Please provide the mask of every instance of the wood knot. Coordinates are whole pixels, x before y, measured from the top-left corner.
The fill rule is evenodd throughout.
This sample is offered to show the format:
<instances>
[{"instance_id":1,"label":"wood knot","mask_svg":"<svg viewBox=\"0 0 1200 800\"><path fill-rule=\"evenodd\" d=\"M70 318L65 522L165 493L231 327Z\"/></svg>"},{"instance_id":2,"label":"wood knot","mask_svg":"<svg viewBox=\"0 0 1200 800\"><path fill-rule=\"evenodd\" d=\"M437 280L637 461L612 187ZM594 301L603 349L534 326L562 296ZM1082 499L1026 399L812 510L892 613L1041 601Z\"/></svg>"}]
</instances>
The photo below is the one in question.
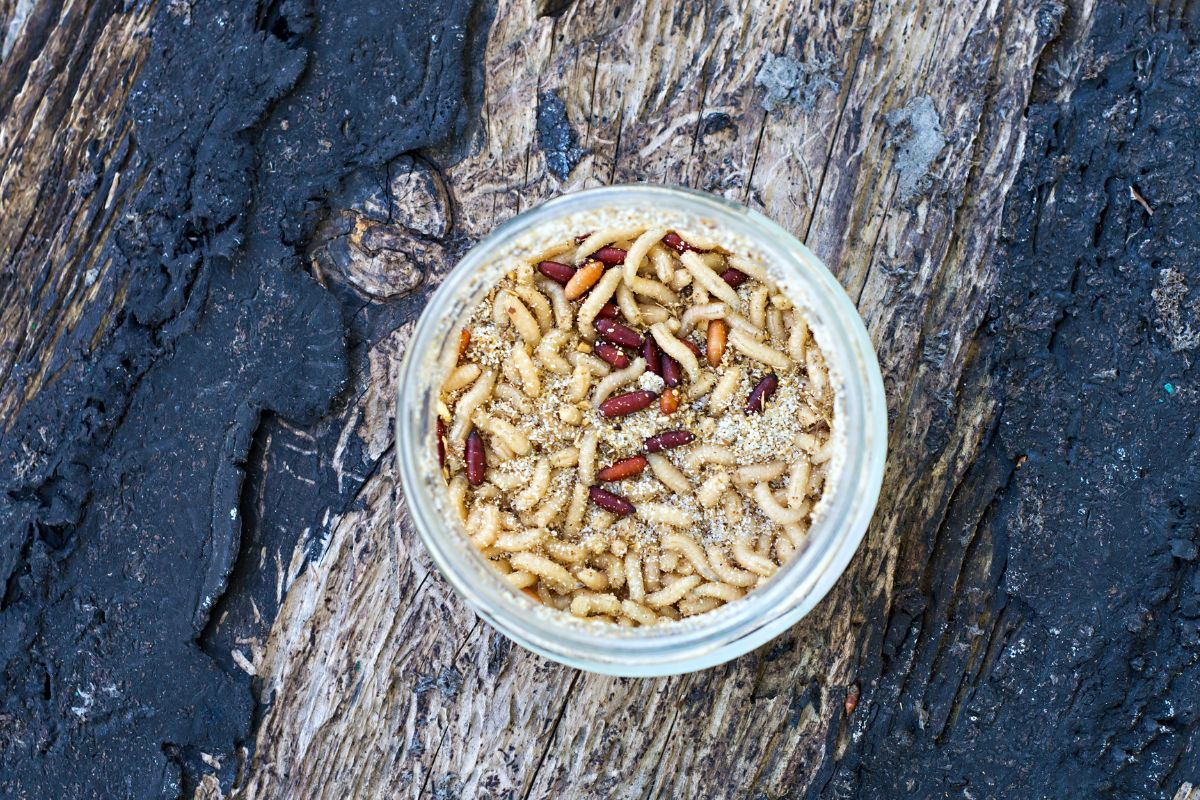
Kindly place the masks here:
<instances>
[{"instance_id":1,"label":"wood knot","mask_svg":"<svg viewBox=\"0 0 1200 800\"><path fill-rule=\"evenodd\" d=\"M348 179L339 193L330 199L333 212L320 223L307 253L315 277L324 285L339 283L348 286L369 299L381 302L395 301L411 293L423 283L427 275L446 267L447 256L442 241L450 229L448 198L436 173L425 162L403 155L385 170L361 171Z\"/></svg>"}]
</instances>

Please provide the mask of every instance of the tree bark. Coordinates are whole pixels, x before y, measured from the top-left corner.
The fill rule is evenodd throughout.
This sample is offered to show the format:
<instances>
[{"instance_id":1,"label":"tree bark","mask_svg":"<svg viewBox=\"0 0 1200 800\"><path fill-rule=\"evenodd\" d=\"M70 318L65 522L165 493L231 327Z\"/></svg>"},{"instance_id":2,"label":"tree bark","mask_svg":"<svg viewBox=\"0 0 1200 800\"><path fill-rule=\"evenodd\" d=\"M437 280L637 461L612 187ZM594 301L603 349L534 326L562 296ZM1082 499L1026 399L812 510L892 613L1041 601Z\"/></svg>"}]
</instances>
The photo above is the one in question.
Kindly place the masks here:
<instances>
[{"instance_id":1,"label":"tree bark","mask_svg":"<svg viewBox=\"0 0 1200 800\"><path fill-rule=\"evenodd\" d=\"M1200 231L1195 206L1196 4L804 0L767 4L522 0L381 11L370 3L0 1L0 661L0 790L13 796L376 797L1195 797L1200 648L1193 380ZM469 245L515 214L566 191L636 181L694 186L750 205L801 238L843 283L866 322L883 368L891 438L880 505L858 554L827 599L780 639L715 670L650 681L581 673L529 654L480 622L434 571L409 522L395 464L396 368L424 302Z\"/></svg>"}]
</instances>

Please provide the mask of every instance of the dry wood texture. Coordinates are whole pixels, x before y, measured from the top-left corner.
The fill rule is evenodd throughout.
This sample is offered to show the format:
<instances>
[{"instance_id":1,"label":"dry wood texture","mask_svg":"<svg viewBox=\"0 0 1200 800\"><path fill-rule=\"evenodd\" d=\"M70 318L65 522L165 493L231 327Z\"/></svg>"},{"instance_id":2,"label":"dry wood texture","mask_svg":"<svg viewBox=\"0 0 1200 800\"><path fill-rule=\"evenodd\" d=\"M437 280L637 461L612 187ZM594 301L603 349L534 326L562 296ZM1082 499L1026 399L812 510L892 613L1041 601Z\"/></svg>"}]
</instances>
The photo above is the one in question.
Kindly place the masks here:
<instances>
[{"instance_id":1,"label":"dry wood texture","mask_svg":"<svg viewBox=\"0 0 1200 800\"><path fill-rule=\"evenodd\" d=\"M130 137L131 122L121 114L150 44L146 35L154 6L144 5L131 14L114 14L110 3L71 2L60 4L16 2L10 14L0 15L11 26L0 34L5 56L0 71L0 180L0 255L8 269L0 280L0 329L4 334L0 351L0 419L10 424L25 401L34 396L62 365L50 364L56 342L67 335L96 340L121 302L120 296L96 297L105 287L99 278L109 266L100 253L131 192L144 178L144 165L137 164ZM83 307L109 307L93 330L75 330ZM32 381L10 381L10 372L18 362L37 363ZM118 166L114 178L107 180L92 170L92 163L110 159Z\"/></svg>"},{"instance_id":2,"label":"dry wood texture","mask_svg":"<svg viewBox=\"0 0 1200 800\"><path fill-rule=\"evenodd\" d=\"M503 3L497 11L486 52L486 89L479 151L445 172L459 231L474 239L526 207L564 191L613 182L642 180L693 185L755 205L807 241L856 298L880 353L890 405L893 441L881 508L857 558L829 598L785 639L713 671L669 679L632 681L582 674L516 650L472 615L433 574L406 520L390 457L366 485L361 508L338 519L323 557L288 582L285 603L254 669L272 699L238 796L735 797L804 793L820 764L841 750L864 711L848 719L844 699L856 684L860 652L888 613L897 551L903 532L937 526L995 411L986 371L972 370L972 347L994 276L990 253L1023 146L1022 112L1043 40L1035 27L1037 4L1018 1L981 4L900 2L790 3L744 10L719 4L575 2L559 16L538 16L534 3ZM560 96L584 154L565 182L552 173L537 143L538 98ZM405 343L407 324L377 346L368 383L377 402L362 424L373 441L389 437L392 364ZM799 86L768 113L756 78L768 55L789 56L801 67ZM401 215L418 213L428 197L420 194Z\"/></svg>"},{"instance_id":3,"label":"dry wood texture","mask_svg":"<svg viewBox=\"0 0 1200 800\"><path fill-rule=\"evenodd\" d=\"M0 705L0 791L28 797L44 781L65 796L119 794L118 783L195 797L702 798L849 796L858 788L843 772L897 752L941 759L942 736L977 708L966 699L1006 656L1026 646L1018 603L993 602L1012 547L990 528L992 499L1014 474L1013 453L998 453L1003 378L991 325L997 294L1024 304L1023 276L1000 275L996 254L1005 203L1027 193L1035 226L1057 201L1080 217L1094 250L1133 184L1072 172L1070 185L1021 166L1035 85L1044 104L1065 104L1075 88L1125 58L1124 80L1142 90L1162 63L1200 85L1200 64L1178 65L1195 3L1128 4L1133 20L1161 38L1095 54L1088 29L1123 31L1124 18L1092 0L1064 8L1041 0L800 0L770 3L577 0L502 0L491 15L467 2L450 3L431 34L408 4L379 15L369 0L331 4L194 0L148 3L0 0L0 488L0 590ZM568 190L634 180L691 185L757 207L805 241L839 278L865 318L883 367L892 438L880 509L847 574L814 612L777 641L715 670L660 680L613 679L579 672L532 656L480 623L434 571L410 525L394 464L395 370L424 299L468 245L520 211ZM1188 710L1155 711L1161 698L1196 694L1149 673L1114 702L1055 694L1056 708L1084 708L1050 735L1069 739L1087 724L1105 726L1104 758L1134 765L1139 748L1162 747L1156 773L1138 763L1126 780L1192 799L1185 745L1161 745ZM1078 133L1030 136L1048 163L1111 135L1088 119L1124 120L1127 105L1092 93ZM1033 334L1046 316L1050 343L1020 344L1040 357L1053 349L1079 276L1079 265L1050 302L1028 290ZM1194 626L1129 645L1142 661L1184 676ZM1179 349L1194 349L1182 276L1170 284ZM1165 589L1151 610L1168 619L1191 579L1163 568ZM1147 213L1175 191L1161 175L1143 185ZM1064 656L1036 679L1054 685L1078 666ZM132 666L105 695L96 686L126 654ZM1052 628L1042 639L1059 657L1076 647ZM1156 118L1169 153L1184 123ZM477 94L476 71L484 78L477 129L464 127ZM101 753L77 782L69 756ZM1182 537L1164 562L1197 560ZM1161 112L1177 95L1146 92ZM876 783L909 786L904 769ZM1053 372L1034 357L1024 376ZM487 28L481 71L472 53ZM984 789L967 797L1030 795ZM1108 260L1134 262L1117 246Z\"/></svg>"}]
</instances>

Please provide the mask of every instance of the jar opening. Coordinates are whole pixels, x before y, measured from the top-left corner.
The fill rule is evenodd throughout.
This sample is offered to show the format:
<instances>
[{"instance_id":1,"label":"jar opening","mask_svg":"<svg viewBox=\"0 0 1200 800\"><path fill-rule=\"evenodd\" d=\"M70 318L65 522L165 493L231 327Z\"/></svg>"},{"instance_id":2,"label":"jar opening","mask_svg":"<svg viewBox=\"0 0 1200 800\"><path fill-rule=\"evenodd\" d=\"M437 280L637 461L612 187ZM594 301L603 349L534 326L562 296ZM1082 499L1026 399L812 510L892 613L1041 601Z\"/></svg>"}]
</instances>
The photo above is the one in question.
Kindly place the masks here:
<instances>
[{"instance_id":1,"label":"jar opening","mask_svg":"<svg viewBox=\"0 0 1200 800\"><path fill-rule=\"evenodd\" d=\"M591 190L558 198L522 214L497 228L463 258L436 292L414 330L402 367L396 420L401 477L413 522L439 569L474 609L502 632L531 649L573 666L616 674L671 674L718 663L748 650L779 633L802 616L829 590L861 541L879 495L886 444L886 410L877 360L858 313L837 281L803 245L762 215L711 195L685 189L638 185ZM748 253L763 265L789 299L805 313L828 363L835 394L831 480L815 512L806 549L790 558L770 580L738 600L696 616L658 626L631 628L584 620L538 605L513 589L473 546L450 503L432 442L441 375L456 349L456 330L474 306L516 263L577 232L650 216L664 227L698 231L732 251Z\"/></svg>"}]
</instances>

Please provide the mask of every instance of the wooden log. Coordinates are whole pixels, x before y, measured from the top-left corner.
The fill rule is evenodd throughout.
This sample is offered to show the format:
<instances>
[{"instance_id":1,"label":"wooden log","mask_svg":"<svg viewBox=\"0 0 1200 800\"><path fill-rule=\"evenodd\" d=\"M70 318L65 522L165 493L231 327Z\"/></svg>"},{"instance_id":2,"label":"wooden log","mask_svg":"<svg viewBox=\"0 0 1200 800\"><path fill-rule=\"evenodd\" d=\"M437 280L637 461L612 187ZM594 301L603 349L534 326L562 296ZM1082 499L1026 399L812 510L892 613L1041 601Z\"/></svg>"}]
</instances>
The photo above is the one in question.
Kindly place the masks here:
<instances>
[{"instance_id":1,"label":"wooden log","mask_svg":"<svg viewBox=\"0 0 1200 800\"><path fill-rule=\"evenodd\" d=\"M858 557L826 602L781 641L716 670L670 679L633 681L583 674L542 661L511 645L467 612L429 567L402 513L392 514L394 467L386 461L367 485L368 507L338 521L325 556L292 584L257 670L272 697L241 796L452 793L462 796L729 796L801 794L818 773L812 766L838 756L853 724L845 709L861 648L888 614L901 533L939 522L995 411L987 371L971 370L971 350L994 276L990 255L1004 198L1021 158L1024 107L1042 39L1034 28L1032 3L1012 2L968 9L955 4L784 4L752 12L652 2L631 7L576 2L559 17L536 17L531 4L502 4L488 42L482 142L477 153L445 171L461 234L476 239L513 214L561 191L619 181L685 182L751 203L806 240L859 300L884 366L894 439L881 508ZM582 155L563 180L537 145L538 111L550 92L561 99ZM757 77L769 55L790 59L801 79L768 113Z\"/></svg>"},{"instance_id":2,"label":"wooden log","mask_svg":"<svg viewBox=\"0 0 1200 800\"><path fill-rule=\"evenodd\" d=\"M441 108L447 89L470 97L471 51L429 45L424 74L389 99L391 40L369 52L371 75L337 135L324 84L356 73L323 60L359 38L329 6L304 13L268 3L213 22L220 4L0 0L0 441L5 455L0 516L32 507L29 538L0 533L0 686L0 793L174 793L199 797L775 797L963 793L1018 797L1085 790L1194 798L1195 560L1190 474L1164 479L1167 468L1195 462L1190 421L1164 422L1138 401L1135 379L1171 377L1163 401L1187 402L1195 319L1184 264L1192 187L1160 154L1183 162L1196 105L1177 87L1194 85L1195 4L990 2L796 0L758 7L717 2L512 0L448 14L457 43L488 33L478 129L412 124L414 109ZM514 214L566 191L624 181L675 183L709 190L761 209L806 242L832 268L862 312L883 364L892 434L884 495L860 552L825 602L777 641L711 671L659 680L612 679L571 670L525 652L475 618L433 569L408 521L394 463L395 369L425 298L468 245ZM258 222L254 254L231 275L272 264L259 289L309 294L326 347L291 364L331 368L344 322L352 375L331 411L314 422L334 378L292 407L237 369L191 372L232 387L205 411L226 431L151 469L139 455L158 416L84 403L87 358L107 355L121 321L146 311L171 334L195 326L197 308L145 309L138 281L156 276L152 256L130 269L120 245L142 248L137 210L170 219L237 194L226 159L250 160L249 139L261 163L243 177L265 200L229 212ZM152 51L174 70L259 51L267 68L243 72L266 81L206 95L193 111L245 115L175 153L161 142L196 130L184 108L172 128L130 98ZM1074 389L1051 385L1052 361L1087 357L1077 342L1112 334L1106 298L1141 280L1148 264L1156 273L1140 314L1111 348L1132 366L1081 373L1097 401L1050 431L1039 454L1039 398L1068 400ZM1136 502L1087 444L1145 425L1180 452ZM180 193L157 184L138 136L192 170L203 148L224 188L155 209ZM161 519L126 499L178 477L181 465L218 448L207 483ZM1116 553L1074 597L1091 616L1076 633L1041 622L1068 559L1090 568ZM157 651L177 644L164 673L87 687L127 659ZM257 327L228 321L191 356L217 362ZM1030 541L1014 548L995 508L1026 456L1032 460L1004 523ZM216 309L249 297L206 263L197 298L217 274ZM158 351L146 346L116 392L127 404ZM1154 327L1184 365L1126 345ZM162 552L177 545L176 567L150 576L130 553ZM1035 609L1000 577L1012 557L1025 557L1024 591L1043 602ZM117 464L106 500L72 472ZM1086 84L1081 115L1050 119L1036 103L1063 104ZM188 392L148 378L149 402L186 404ZM1111 502L1126 539L1087 529ZM1077 479L1080 510L1037 487ZM1012 736L1020 742L985 768L985 743ZM168 78L151 75L143 103L172 97ZM1038 125L1032 162L1016 184L1031 116ZM117 428L124 438L72 447L73 436ZM1023 262L1001 275L1003 240L1018 241ZM254 377L283 345L252 345ZM1066 454L1093 470L1076 475L1045 466ZM429 36L395 21L411 56ZM1102 309L1073 331L1076 296ZM355 138L381 120L408 137ZM103 584L73 577L78 565L125 581ZM218 55L207 60L183 45L208 37ZM263 712L248 742L251 683ZM1084 543L1063 556L1056 524ZM1113 270L1082 271L1072 247ZM224 231L198 213L199 239ZM1037 225L1067 244L1039 248ZM1003 311L1009 342L986 330ZM246 516L239 549L229 509ZM127 608L159 608L133 625ZM1045 551L1059 560L1030 574ZM1001 229L1006 198L1016 221Z\"/></svg>"},{"instance_id":3,"label":"wooden log","mask_svg":"<svg viewBox=\"0 0 1200 800\"><path fill-rule=\"evenodd\" d=\"M0 76L0 149L6 156L0 164L0 249L11 276L0 285L0 330L5 344L0 352L0 418L11 421L62 365L53 364L54 344L68 335L93 342L100 337L121 300L105 290L101 277L111 263L100 255L109 234L148 169L138 157L131 141L132 125L122 114L135 77L147 56L152 6L142 6L133 14L114 14L109 4L70 3L59 9L48 3L36 3L14 28ZM89 310L107 304L109 312L94 315L85 330L75 329L86 306ZM29 375L13 381L11 372L20 363ZM96 171L99 164L111 165L112 169Z\"/></svg>"}]
</instances>

